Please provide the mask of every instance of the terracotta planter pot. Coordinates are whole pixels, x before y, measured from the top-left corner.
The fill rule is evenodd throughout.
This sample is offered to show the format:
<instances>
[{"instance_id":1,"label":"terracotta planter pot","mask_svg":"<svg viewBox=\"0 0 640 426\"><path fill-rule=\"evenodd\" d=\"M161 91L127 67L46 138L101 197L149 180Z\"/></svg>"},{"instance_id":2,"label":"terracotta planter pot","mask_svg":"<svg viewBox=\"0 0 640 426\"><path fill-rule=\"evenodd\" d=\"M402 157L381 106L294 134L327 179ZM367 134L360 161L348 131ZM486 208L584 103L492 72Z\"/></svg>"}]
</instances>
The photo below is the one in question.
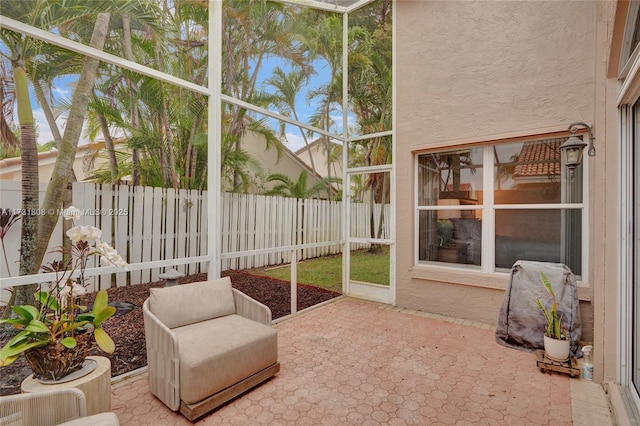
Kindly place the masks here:
<instances>
[{"instance_id":1,"label":"terracotta planter pot","mask_svg":"<svg viewBox=\"0 0 640 426\"><path fill-rule=\"evenodd\" d=\"M58 380L82 367L91 345L91 341L92 333L88 332L75 336L77 343L76 347L72 348L67 348L60 344L38 347L27 350L24 354L33 372L33 378L52 380Z\"/></svg>"},{"instance_id":2,"label":"terracotta planter pot","mask_svg":"<svg viewBox=\"0 0 640 426\"><path fill-rule=\"evenodd\" d=\"M565 361L569 358L570 348L570 340L566 339L567 340L555 339L551 338L544 334L544 346L545 352L547 357L557 361Z\"/></svg>"}]
</instances>

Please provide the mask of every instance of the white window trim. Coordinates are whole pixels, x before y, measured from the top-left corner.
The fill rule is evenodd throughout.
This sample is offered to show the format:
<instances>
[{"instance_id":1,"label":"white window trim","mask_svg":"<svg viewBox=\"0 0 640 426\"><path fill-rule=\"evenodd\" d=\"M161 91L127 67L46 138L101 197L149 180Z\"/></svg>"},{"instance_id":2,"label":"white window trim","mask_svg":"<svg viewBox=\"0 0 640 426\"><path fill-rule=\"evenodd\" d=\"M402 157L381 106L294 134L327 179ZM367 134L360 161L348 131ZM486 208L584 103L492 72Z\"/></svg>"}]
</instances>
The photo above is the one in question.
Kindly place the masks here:
<instances>
[{"instance_id":1,"label":"white window trim","mask_svg":"<svg viewBox=\"0 0 640 426\"><path fill-rule=\"evenodd\" d=\"M589 193L588 188L589 162L583 157L583 203L531 204L504 204L494 205L494 162L493 143L483 146L483 163L482 167L483 177L482 233L481 254L481 263L480 267L468 265L419 260L419 212L424 211L434 211L452 208L448 206L421 206L417 205L419 198L419 166L418 157L422 154L418 153L414 157L414 248L414 266L446 268L467 272L476 272L503 275L507 272L495 269L495 210L522 209L541 209L550 210L571 208L582 210L582 246L581 250L582 262L582 277L586 277L589 269L589 208ZM477 206L456 206L455 210L477 210ZM578 287L590 287L587 281L577 280ZM458 147L440 147L439 152L451 150Z\"/></svg>"}]
</instances>

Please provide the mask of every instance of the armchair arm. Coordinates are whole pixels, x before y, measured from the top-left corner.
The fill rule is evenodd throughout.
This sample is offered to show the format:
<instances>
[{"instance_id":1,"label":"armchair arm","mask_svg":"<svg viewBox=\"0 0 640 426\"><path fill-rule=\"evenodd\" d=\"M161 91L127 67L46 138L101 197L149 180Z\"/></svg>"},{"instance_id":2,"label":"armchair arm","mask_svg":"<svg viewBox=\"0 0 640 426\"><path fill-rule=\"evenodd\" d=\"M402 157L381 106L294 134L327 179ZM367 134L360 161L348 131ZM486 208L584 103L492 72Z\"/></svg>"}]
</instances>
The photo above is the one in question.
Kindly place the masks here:
<instances>
[{"instance_id":1,"label":"armchair arm","mask_svg":"<svg viewBox=\"0 0 640 426\"><path fill-rule=\"evenodd\" d=\"M237 314L249 319L269 325L271 325L272 319L272 314L270 308L241 292L235 289L231 289L233 290L234 301Z\"/></svg>"},{"instance_id":2,"label":"armchair arm","mask_svg":"<svg viewBox=\"0 0 640 426\"><path fill-rule=\"evenodd\" d=\"M179 348L177 338L174 333L159 320L149 309L149 298L143 303L143 310L147 355L149 385L151 392L167 405L170 409L177 411L180 406Z\"/></svg>"},{"instance_id":3,"label":"armchair arm","mask_svg":"<svg viewBox=\"0 0 640 426\"><path fill-rule=\"evenodd\" d=\"M85 394L79 389L70 388L11 395L0 398L0 425L30 425L35 426L57 424L87 416Z\"/></svg>"}]
</instances>

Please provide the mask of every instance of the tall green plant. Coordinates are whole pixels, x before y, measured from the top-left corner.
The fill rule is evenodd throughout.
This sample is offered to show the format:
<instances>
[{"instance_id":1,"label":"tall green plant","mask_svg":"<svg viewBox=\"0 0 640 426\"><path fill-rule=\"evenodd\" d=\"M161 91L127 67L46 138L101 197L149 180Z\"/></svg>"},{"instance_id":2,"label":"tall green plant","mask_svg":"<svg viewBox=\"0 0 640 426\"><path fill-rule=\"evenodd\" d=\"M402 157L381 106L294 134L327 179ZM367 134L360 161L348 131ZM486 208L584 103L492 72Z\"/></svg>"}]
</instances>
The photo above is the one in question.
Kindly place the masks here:
<instances>
[{"instance_id":1,"label":"tall green plant","mask_svg":"<svg viewBox=\"0 0 640 426\"><path fill-rule=\"evenodd\" d=\"M545 334L551 338L564 340L568 339L565 328L563 324L563 316L557 312L557 305L555 293L550 282L544 273L540 270L540 278L544 288L552 297L552 304L550 309L546 308L540 299L536 299L536 304L542 312L547 322L547 325Z\"/></svg>"}]
</instances>

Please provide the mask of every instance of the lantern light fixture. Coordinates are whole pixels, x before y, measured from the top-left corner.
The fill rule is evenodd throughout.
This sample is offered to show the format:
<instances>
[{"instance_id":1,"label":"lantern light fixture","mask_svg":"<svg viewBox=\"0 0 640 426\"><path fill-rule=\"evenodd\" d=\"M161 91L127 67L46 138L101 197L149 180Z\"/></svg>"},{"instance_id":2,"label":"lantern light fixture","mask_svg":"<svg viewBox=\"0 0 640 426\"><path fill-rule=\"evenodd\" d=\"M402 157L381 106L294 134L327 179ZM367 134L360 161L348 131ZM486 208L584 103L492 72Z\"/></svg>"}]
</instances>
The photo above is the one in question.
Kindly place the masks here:
<instances>
[{"instance_id":1,"label":"lantern light fixture","mask_svg":"<svg viewBox=\"0 0 640 426\"><path fill-rule=\"evenodd\" d=\"M571 135L560 147L564 164L570 169L572 170L579 166L582 160L583 151L587 144L583 139L576 136L576 132L580 129L580 125L587 130L589 135L589 143L588 156L595 156L594 138L592 128L588 125L582 122L574 122L567 128L571 133Z\"/></svg>"}]
</instances>

